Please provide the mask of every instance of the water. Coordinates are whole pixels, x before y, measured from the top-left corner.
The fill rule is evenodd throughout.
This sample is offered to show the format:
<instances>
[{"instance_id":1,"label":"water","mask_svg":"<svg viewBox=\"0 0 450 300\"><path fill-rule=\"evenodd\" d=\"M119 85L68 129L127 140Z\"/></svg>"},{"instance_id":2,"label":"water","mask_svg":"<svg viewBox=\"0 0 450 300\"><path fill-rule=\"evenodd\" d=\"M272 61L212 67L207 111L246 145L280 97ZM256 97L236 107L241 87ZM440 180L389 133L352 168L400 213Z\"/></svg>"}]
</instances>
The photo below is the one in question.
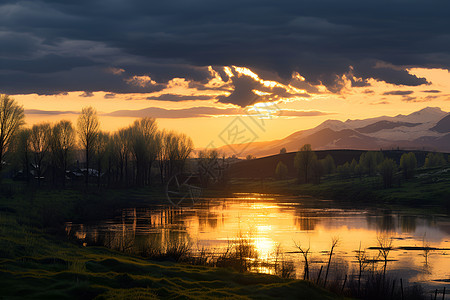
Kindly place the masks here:
<instances>
[{"instance_id":1,"label":"water","mask_svg":"<svg viewBox=\"0 0 450 300\"><path fill-rule=\"evenodd\" d=\"M326 266L332 238L340 239L332 257L332 276L357 273L358 263L355 250L366 250L367 259L372 260L380 259L378 249L380 241L392 242L392 249L388 254L387 271L391 276L414 282L420 283L428 288L441 288L446 285L450 291L450 220L448 216L425 215L398 210L394 211L386 210L349 207L345 207L334 202L309 198L254 194L236 194L231 198L221 198L203 199L194 206L177 209L170 206L160 206L149 208L130 208L120 211L115 218L86 224L67 224L67 231L88 245L100 244L127 251L144 241L160 246L175 241L190 241L194 253L200 253L202 249L207 249L207 255L216 255L226 250L232 240L243 238L251 244L256 252L260 263L253 271L268 273L274 273L273 264L275 260L293 261L298 279L303 276L303 259L296 244L305 249L310 248L310 259L311 276L317 276L320 266ZM374 262L366 265L366 269L382 270L384 261ZM427 253L422 247L430 247L434 249Z\"/></svg>"}]
</instances>

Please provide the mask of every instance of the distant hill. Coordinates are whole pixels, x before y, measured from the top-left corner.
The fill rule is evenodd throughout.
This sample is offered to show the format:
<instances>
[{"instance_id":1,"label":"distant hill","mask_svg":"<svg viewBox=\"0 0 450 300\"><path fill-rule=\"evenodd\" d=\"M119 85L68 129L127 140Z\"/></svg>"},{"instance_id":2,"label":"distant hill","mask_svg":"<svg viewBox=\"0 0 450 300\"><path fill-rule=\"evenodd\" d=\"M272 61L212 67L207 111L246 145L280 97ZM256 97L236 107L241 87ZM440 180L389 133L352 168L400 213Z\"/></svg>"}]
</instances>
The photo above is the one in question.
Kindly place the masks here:
<instances>
[{"instance_id":1,"label":"distant hill","mask_svg":"<svg viewBox=\"0 0 450 300\"><path fill-rule=\"evenodd\" d=\"M430 129L432 130L441 133L450 133L450 114L448 115L440 120L441 121L437 122L435 126Z\"/></svg>"},{"instance_id":2,"label":"distant hill","mask_svg":"<svg viewBox=\"0 0 450 300\"><path fill-rule=\"evenodd\" d=\"M257 179L274 177L277 164L281 161L288 167L288 176L293 177L297 177L297 171L294 167L294 159L297 152L290 152L288 153L275 155L249 160L243 160L230 165L229 172L230 177L235 178L253 178ZM315 151L318 159L322 159L329 155L333 156L336 166L344 164L346 162L351 162L354 158L357 162L362 153L367 152L362 150L323 150L319 151ZM399 164L401 155L404 153L410 151L394 150L382 151L383 155L394 160ZM428 153L427 151L412 151L415 153L418 164L420 166L424 165L425 158Z\"/></svg>"},{"instance_id":3,"label":"distant hill","mask_svg":"<svg viewBox=\"0 0 450 300\"><path fill-rule=\"evenodd\" d=\"M218 148L227 155L239 154L241 158L249 154L259 157L274 155L279 153L281 148L285 148L289 151L296 151L305 144L311 144L314 150L349 149L366 150L395 149L399 148L404 149L429 150L433 151L450 152L450 114L436 107L428 107L407 115L398 115L394 117L385 116L359 120L348 120L344 122L337 120L328 120L316 127L308 130L298 131L284 138L279 140L227 146Z\"/></svg>"}]
</instances>

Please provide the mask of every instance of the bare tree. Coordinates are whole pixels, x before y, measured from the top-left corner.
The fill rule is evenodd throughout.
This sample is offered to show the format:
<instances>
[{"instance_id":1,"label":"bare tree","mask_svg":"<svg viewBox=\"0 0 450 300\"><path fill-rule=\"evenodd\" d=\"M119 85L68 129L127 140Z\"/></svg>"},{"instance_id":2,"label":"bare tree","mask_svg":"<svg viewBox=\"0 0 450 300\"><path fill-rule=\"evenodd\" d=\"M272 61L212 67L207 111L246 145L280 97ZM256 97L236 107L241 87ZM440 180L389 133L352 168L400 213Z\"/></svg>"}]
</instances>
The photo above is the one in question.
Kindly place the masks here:
<instances>
[{"instance_id":1,"label":"bare tree","mask_svg":"<svg viewBox=\"0 0 450 300\"><path fill-rule=\"evenodd\" d=\"M130 144L131 130L130 128L124 128L119 130L115 138L116 142L118 145L117 151L118 151L120 166L120 181L128 185L129 183L128 168L128 164L130 156L131 148Z\"/></svg>"},{"instance_id":2,"label":"bare tree","mask_svg":"<svg viewBox=\"0 0 450 300\"><path fill-rule=\"evenodd\" d=\"M31 129L27 128L24 128L19 130L16 136L14 144L14 152L18 161L22 166L22 172L27 182L29 182L30 178L29 173L30 175L30 168L31 156L30 143Z\"/></svg>"},{"instance_id":3,"label":"bare tree","mask_svg":"<svg viewBox=\"0 0 450 300\"><path fill-rule=\"evenodd\" d=\"M63 120L55 125L52 129L52 140L51 145L52 155L54 156L57 168L61 170L62 185L65 186L65 182L66 172L68 167L69 159L73 152L75 147L75 130L73 126L71 121Z\"/></svg>"},{"instance_id":4,"label":"bare tree","mask_svg":"<svg viewBox=\"0 0 450 300\"><path fill-rule=\"evenodd\" d=\"M193 149L193 143L191 139L184 134L180 134L173 132L164 133L162 140L163 140L163 147L162 151L164 154L164 158L166 166L166 174L169 178L176 173L182 171L185 162L187 158L190 154Z\"/></svg>"},{"instance_id":5,"label":"bare tree","mask_svg":"<svg viewBox=\"0 0 450 300\"><path fill-rule=\"evenodd\" d=\"M331 248L329 254L329 258L325 275L324 284L325 287L326 285L329 272L330 264L331 266L331 261L335 247L338 245L339 241L339 237L332 237Z\"/></svg>"},{"instance_id":6,"label":"bare tree","mask_svg":"<svg viewBox=\"0 0 450 300\"><path fill-rule=\"evenodd\" d=\"M295 246L299 249L300 253L303 255L305 263L304 266L304 280L309 280L309 264L308 257L310 253L310 245L307 249L302 247L300 243L298 243L294 242Z\"/></svg>"},{"instance_id":7,"label":"bare tree","mask_svg":"<svg viewBox=\"0 0 450 300\"><path fill-rule=\"evenodd\" d=\"M131 152L135 160L136 166L136 184L141 185L145 183L149 183L151 167L156 158L160 148L159 136L157 130L157 125L155 119L151 118L143 118L139 120L136 120L130 128L131 132L130 147Z\"/></svg>"},{"instance_id":8,"label":"bare tree","mask_svg":"<svg viewBox=\"0 0 450 300\"><path fill-rule=\"evenodd\" d=\"M102 168L103 167L107 152L110 138L110 136L107 132L100 131L98 134L95 145L95 154L97 161L97 186L99 187L101 182L101 178Z\"/></svg>"},{"instance_id":9,"label":"bare tree","mask_svg":"<svg viewBox=\"0 0 450 300\"><path fill-rule=\"evenodd\" d=\"M358 294L360 290L360 289L362 273L366 268L368 264L368 262L367 253L365 249L363 250L361 250L361 243L360 241L359 249L355 251L356 253L356 255L355 256L358 262L359 269L358 282Z\"/></svg>"},{"instance_id":10,"label":"bare tree","mask_svg":"<svg viewBox=\"0 0 450 300\"><path fill-rule=\"evenodd\" d=\"M20 126L24 124L24 111L22 106L19 106L15 100L7 95L0 95L0 173L3 166L4 154L8 149L15 133ZM1 181L1 175L0 178Z\"/></svg>"},{"instance_id":11,"label":"bare tree","mask_svg":"<svg viewBox=\"0 0 450 300\"><path fill-rule=\"evenodd\" d=\"M384 263L383 272L383 277L385 277L387 267L388 257L390 252L393 248L393 240L391 236L387 234L383 234L377 236L379 254L383 259Z\"/></svg>"},{"instance_id":12,"label":"bare tree","mask_svg":"<svg viewBox=\"0 0 450 300\"><path fill-rule=\"evenodd\" d=\"M79 138L81 145L85 151L86 167L86 178L85 180L86 186L88 185L89 171L90 155L94 149L94 145L99 131L100 126L96 110L91 107L83 108L77 122L77 126Z\"/></svg>"},{"instance_id":13,"label":"bare tree","mask_svg":"<svg viewBox=\"0 0 450 300\"><path fill-rule=\"evenodd\" d=\"M30 148L33 154L34 159L33 160L34 166L36 169L38 182L39 186L41 181L43 170L43 166L44 160L47 156L50 148L51 136L51 127L49 123L43 123L35 125L31 128L30 143Z\"/></svg>"}]
</instances>

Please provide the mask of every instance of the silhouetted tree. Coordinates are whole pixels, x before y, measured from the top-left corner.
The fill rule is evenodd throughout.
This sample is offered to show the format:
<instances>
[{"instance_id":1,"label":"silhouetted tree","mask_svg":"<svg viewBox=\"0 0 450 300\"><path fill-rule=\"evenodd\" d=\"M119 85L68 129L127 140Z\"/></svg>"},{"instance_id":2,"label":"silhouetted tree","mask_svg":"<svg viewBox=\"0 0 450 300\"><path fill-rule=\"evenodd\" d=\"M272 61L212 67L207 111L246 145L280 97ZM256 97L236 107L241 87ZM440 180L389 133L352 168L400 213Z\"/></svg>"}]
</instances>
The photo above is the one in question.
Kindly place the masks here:
<instances>
[{"instance_id":1,"label":"silhouetted tree","mask_svg":"<svg viewBox=\"0 0 450 300\"><path fill-rule=\"evenodd\" d=\"M286 148L284 147L280 149L280 154L286 154L287 152Z\"/></svg>"},{"instance_id":2,"label":"silhouetted tree","mask_svg":"<svg viewBox=\"0 0 450 300\"><path fill-rule=\"evenodd\" d=\"M100 129L100 126L96 110L91 107L87 107L82 109L80 116L78 117L77 126L79 138L80 143L85 152L86 168L86 172L85 183L88 187L89 176L89 172L90 156L93 152L98 133Z\"/></svg>"},{"instance_id":3,"label":"silhouetted tree","mask_svg":"<svg viewBox=\"0 0 450 300\"><path fill-rule=\"evenodd\" d=\"M386 158L385 158L383 162L379 165L379 171L383 179L384 187L387 188L393 187L392 186L394 176L397 171L397 166L394 160Z\"/></svg>"},{"instance_id":4,"label":"silhouetted tree","mask_svg":"<svg viewBox=\"0 0 450 300\"><path fill-rule=\"evenodd\" d=\"M431 153L428 153L425 160L424 167L428 168L429 167L435 167L442 166L446 164L446 161L442 153L435 153L429 152Z\"/></svg>"},{"instance_id":5,"label":"silhouetted tree","mask_svg":"<svg viewBox=\"0 0 450 300\"><path fill-rule=\"evenodd\" d=\"M183 168L185 162L187 158L191 152L193 148L193 144L192 140L183 134L178 134L174 132L170 132L165 135L163 144L164 146L165 160L167 161L168 169L168 175L169 177L173 175L177 172L181 172Z\"/></svg>"},{"instance_id":6,"label":"silhouetted tree","mask_svg":"<svg viewBox=\"0 0 450 300\"><path fill-rule=\"evenodd\" d=\"M16 159L22 167L22 172L27 182L29 182L30 178L29 173L30 175L30 164L32 159L31 156L30 143L31 129L27 128L23 128L17 132L14 144L14 151Z\"/></svg>"},{"instance_id":7,"label":"silhouetted tree","mask_svg":"<svg viewBox=\"0 0 450 300\"><path fill-rule=\"evenodd\" d=\"M318 160L316 155L314 155L311 162L311 169L310 173L314 183L316 184L320 184L321 180L322 175L323 177L324 171L324 160Z\"/></svg>"},{"instance_id":8,"label":"silhouetted tree","mask_svg":"<svg viewBox=\"0 0 450 300\"><path fill-rule=\"evenodd\" d=\"M49 123L43 123L35 125L31 128L30 141L30 149L33 154L33 161L38 181L39 185L42 177L44 160L47 156L49 152L51 140L51 127Z\"/></svg>"},{"instance_id":9,"label":"silhouetted tree","mask_svg":"<svg viewBox=\"0 0 450 300\"><path fill-rule=\"evenodd\" d=\"M328 154L323 161L323 165L324 173L326 174L330 174L334 173L336 168L335 163L333 157L329 154Z\"/></svg>"},{"instance_id":10,"label":"silhouetted tree","mask_svg":"<svg viewBox=\"0 0 450 300\"><path fill-rule=\"evenodd\" d=\"M381 152L378 152L370 151L365 153L361 154L360 158L360 162L359 162L364 169L366 173L372 176L376 174L376 171L378 166L383 160L383 156Z\"/></svg>"},{"instance_id":11,"label":"silhouetted tree","mask_svg":"<svg viewBox=\"0 0 450 300\"><path fill-rule=\"evenodd\" d=\"M135 121L131 127L131 131L130 150L135 160L136 172L136 184L141 185L147 182L150 178L151 167L157 156L160 149L160 145L159 136L157 130L157 125L155 119L151 118L144 118Z\"/></svg>"},{"instance_id":12,"label":"silhouetted tree","mask_svg":"<svg viewBox=\"0 0 450 300\"><path fill-rule=\"evenodd\" d=\"M208 186L211 180L216 181L221 178L218 178L221 174L218 172L220 156L218 151L214 149L207 150L203 150L198 152L198 167L201 181L203 186Z\"/></svg>"},{"instance_id":13,"label":"silhouetted tree","mask_svg":"<svg viewBox=\"0 0 450 300\"><path fill-rule=\"evenodd\" d=\"M346 178L350 177L351 173L350 164L347 162L346 161L343 165L339 165L336 170L339 175L343 178Z\"/></svg>"},{"instance_id":14,"label":"silhouetted tree","mask_svg":"<svg viewBox=\"0 0 450 300\"><path fill-rule=\"evenodd\" d=\"M52 155L54 159L55 167L61 170L61 174L62 185L65 186L65 182L66 172L68 168L69 163L69 159L72 155L74 151L76 142L75 130L73 126L71 121L63 120L54 125L52 129L51 148Z\"/></svg>"},{"instance_id":15,"label":"silhouetted tree","mask_svg":"<svg viewBox=\"0 0 450 300\"><path fill-rule=\"evenodd\" d=\"M20 126L24 124L24 111L22 106L19 106L15 100L7 95L0 94L0 172L2 171L4 160L4 156L9 147L14 135ZM1 182L1 175L0 180Z\"/></svg>"},{"instance_id":16,"label":"silhouetted tree","mask_svg":"<svg viewBox=\"0 0 450 300\"><path fill-rule=\"evenodd\" d=\"M309 173L311 170L311 162L313 161L314 157L317 158L315 153L312 151L311 146L310 144L305 144L297 153L294 160L294 165L297 170L298 170L299 177L299 181L300 183L303 179L303 182L307 183L309 178Z\"/></svg>"},{"instance_id":17,"label":"silhouetted tree","mask_svg":"<svg viewBox=\"0 0 450 300\"><path fill-rule=\"evenodd\" d=\"M405 179L409 179L413 177L416 169L417 167L417 162L415 154L412 152L408 152L410 153L406 153L402 154L400 161L400 167L402 170Z\"/></svg>"},{"instance_id":18,"label":"silhouetted tree","mask_svg":"<svg viewBox=\"0 0 450 300\"><path fill-rule=\"evenodd\" d=\"M95 157L97 161L97 185L99 188L101 181L101 176L103 168L103 166L105 163L110 137L109 133L103 132L104 131L99 131L95 144L94 149Z\"/></svg>"}]
</instances>

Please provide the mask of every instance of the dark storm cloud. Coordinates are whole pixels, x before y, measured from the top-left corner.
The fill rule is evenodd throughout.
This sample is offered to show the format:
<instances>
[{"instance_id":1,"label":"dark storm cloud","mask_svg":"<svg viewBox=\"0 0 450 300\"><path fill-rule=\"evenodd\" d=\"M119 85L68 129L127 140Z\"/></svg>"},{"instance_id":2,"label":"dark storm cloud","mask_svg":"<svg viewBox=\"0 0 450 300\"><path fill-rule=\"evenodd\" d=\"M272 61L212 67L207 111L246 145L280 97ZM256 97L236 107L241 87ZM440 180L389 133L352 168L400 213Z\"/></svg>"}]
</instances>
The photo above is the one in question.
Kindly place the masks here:
<instances>
[{"instance_id":1,"label":"dark storm cloud","mask_svg":"<svg viewBox=\"0 0 450 300\"><path fill-rule=\"evenodd\" d=\"M148 100L170 101L177 102L181 101L198 100L209 100L213 99L213 97L205 95L195 96L196 95L191 96L187 95L169 94L161 94L163 95L156 96L152 96L145 98Z\"/></svg>"},{"instance_id":2,"label":"dark storm cloud","mask_svg":"<svg viewBox=\"0 0 450 300\"><path fill-rule=\"evenodd\" d=\"M298 1L291 0L271 1L237 1L148 1L140 0L120 1L98 0L62 1L40 0L19 2L6 0L0 6L0 91L4 93L33 93L52 94L67 91L104 91L112 93L144 92L160 90L174 77L188 78L201 86L212 77L206 66L224 66L233 65L249 67L265 79L272 80L278 79L285 84L292 80L292 72L298 72L307 79L298 85L308 85L307 93L313 93L314 86L322 82L330 91L338 93L344 85L343 75L351 74L350 80L353 86L368 86L367 79L372 78L397 85L413 86L427 84L426 80L408 73L406 68L417 67L450 68L450 19L448 15L450 2L445 0L429 1L420 0L402 1L373 0L367 1L348 0ZM219 101L240 104L258 101L248 90L251 83L243 81L233 83L238 91ZM149 76L155 83L146 87L129 85L126 80L133 76ZM110 74L100 71L112 67L123 69L121 74ZM220 76L227 81L227 75L221 71Z\"/></svg>"},{"instance_id":3,"label":"dark storm cloud","mask_svg":"<svg viewBox=\"0 0 450 300\"><path fill-rule=\"evenodd\" d=\"M413 91L404 91L399 90L395 91L392 91L384 92L383 95L397 95L404 96L409 95L413 93Z\"/></svg>"},{"instance_id":4,"label":"dark storm cloud","mask_svg":"<svg viewBox=\"0 0 450 300\"><path fill-rule=\"evenodd\" d=\"M94 93L89 91L86 91L82 94L78 96L81 97L93 97L94 95Z\"/></svg>"},{"instance_id":5,"label":"dark storm cloud","mask_svg":"<svg viewBox=\"0 0 450 300\"><path fill-rule=\"evenodd\" d=\"M243 116L253 115L255 114L250 114L242 109L236 108L229 108L221 109L213 107L197 107L182 109L165 109L157 107L150 107L145 109L135 110L120 110L105 114L105 116L120 117L131 117L140 118L144 117L163 118L191 118L208 117L221 115L230 116L238 115ZM298 117L319 116L332 114L319 111L305 111L281 109L278 115L285 117Z\"/></svg>"},{"instance_id":6,"label":"dark storm cloud","mask_svg":"<svg viewBox=\"0 0 450 300\"><path fill-rule=\"evenodd\" d=\"M233 76L231 80L234 90L228 95L217 96L217 99L222 103L231 103L243 107L254 104L258 102L277 101L283 98L298 97L310 97L310 95L306 93L297 94L293 94L288 91L286 86L273 86L275 87L266 86L252 77L247 75L241 74L234 70L232 70ZM265 93L259 95L254 91L259 91Z\"/></svg>"},{"instance_id":7,"label":"dark storm cloud","mask_svg":"<svg viewBox=\"0 0 450 300\"><path fill-rule=\"evenodd\" d=\"M150 107L145 109L137 110L121 110L112 112L104 115L106 116L119 117L131 117L140 118L144 117L163 118L189 118L208 117L214 115L237 115L242 113L242 110L233 108L223 109L212 107L197 107L182 109L165 109L157 107Z\"/></svg>"},{"instance_id":8,"label":"dark storm cloud","mask_svg":"<svg viewBox=\"0 0 450 300\"><path fill-rule=\"evenodd\" d=\"M294 117L300 117L317 116L330 115L334 113L329 113L318 111L306 111L288 110L281 110L280 114L281 116Z\"/></svg>"},{"instance_id":9,"label":"dark storm cloud","mask_svg":"<svg viewBox=\"0 0 450 300\"><path fill-rule=\"evenodd\" d=\"M49 111L45 110L29 109L25 109L24 112L25 114L32 115L52 115L71 114L79 114L79 112L71 111Z\"/></svg>"},{"instance_id":10,"label":"dark storm cloud","mask_svg":"<svg viewBox=\"0 0 450 300\"><path fill-rule=\"evenodd\" d=\"M112 93L108 93L104 95L104 98L107 99L111 99L115 98L116 94Z\"/></svg>"}]
</instances>

